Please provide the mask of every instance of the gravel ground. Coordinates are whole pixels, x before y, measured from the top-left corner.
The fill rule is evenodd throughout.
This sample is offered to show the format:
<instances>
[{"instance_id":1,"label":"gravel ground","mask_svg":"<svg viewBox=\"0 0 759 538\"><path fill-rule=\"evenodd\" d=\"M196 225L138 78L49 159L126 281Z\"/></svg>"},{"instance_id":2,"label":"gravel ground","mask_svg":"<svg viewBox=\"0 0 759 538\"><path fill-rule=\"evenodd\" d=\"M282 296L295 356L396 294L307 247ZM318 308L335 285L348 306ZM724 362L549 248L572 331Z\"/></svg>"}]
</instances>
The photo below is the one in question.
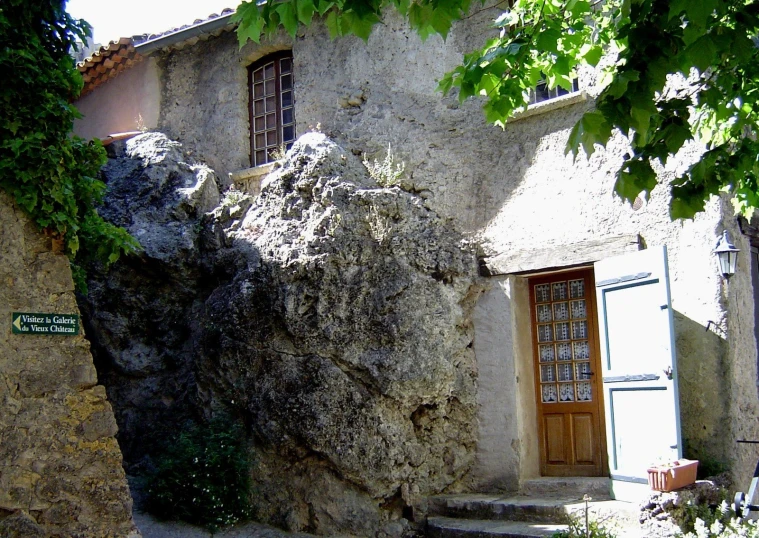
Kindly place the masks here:
<instances>
[{"instance_id":1,"label":"gravel ground","mask_svg":"<svg viewBox=\"0 0 759 538\"><path fill-rule=\"evenodd\" d=\"M180 522L174 522L160 521L145 513L135 511L133 515L136 524L142 534L143 538L263 538L310 538L314 535L299 533L289 533L258 523L248 523L227 528L214 534L201 527L194 526Z\"/></svg>"}]
</instances>

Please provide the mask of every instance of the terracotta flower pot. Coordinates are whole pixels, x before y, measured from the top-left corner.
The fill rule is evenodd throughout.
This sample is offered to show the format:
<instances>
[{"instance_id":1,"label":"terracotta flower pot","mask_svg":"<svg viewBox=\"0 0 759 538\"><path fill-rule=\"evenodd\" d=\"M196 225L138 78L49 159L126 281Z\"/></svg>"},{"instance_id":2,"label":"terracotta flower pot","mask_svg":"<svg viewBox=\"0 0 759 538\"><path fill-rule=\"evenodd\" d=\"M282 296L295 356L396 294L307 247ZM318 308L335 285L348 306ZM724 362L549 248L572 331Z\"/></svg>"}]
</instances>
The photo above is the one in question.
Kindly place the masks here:
<instances>
[{"instance_id":1,"label":"terracotta flower pot","mask_svg":"<svg viewBox=\"0 0 759 538\"><path fill-rule=\"evenodd\" d=\"M668 492L682 488L695 482L699 461L682 459L674 462L653 467L648 469L648 479L651 489L657 491Z\"/></svg>"}]
</instances>

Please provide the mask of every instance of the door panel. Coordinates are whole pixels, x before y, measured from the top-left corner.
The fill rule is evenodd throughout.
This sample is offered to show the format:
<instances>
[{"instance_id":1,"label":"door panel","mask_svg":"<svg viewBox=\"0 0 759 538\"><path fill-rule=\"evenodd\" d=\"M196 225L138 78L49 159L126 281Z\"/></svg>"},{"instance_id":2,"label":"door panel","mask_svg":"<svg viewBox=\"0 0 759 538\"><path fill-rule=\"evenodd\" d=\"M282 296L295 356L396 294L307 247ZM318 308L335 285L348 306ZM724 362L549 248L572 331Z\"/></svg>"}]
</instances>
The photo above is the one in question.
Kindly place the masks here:
<instances>
[{"instance_id":1,"label":"door panel","mask_svg":"<svg viewBox=\"0 0 759 538\"><path fill-rule=\"evenodd\" d=\"M667 389L640 386L644 383L636 383L637 387L633 387L631 382L626 388L612 387L608 389L612 422L610 442L610 460L611 468L626 476L637 476L644 480L647 476L647 468L653 463L668 453L673 442L672 419L672 407ZM665 441L662 446L659 440ZM675 460L678 455L673 454ZM664 416L669 411L669 416Z\"/></svg>"},{"instance_id":2,"label":"door panel","mask_svg":"<svg viewBox=\"0 0 759 538\"><path fill-rule=\"evenodd\" d=\"M602 476L606 467L605 462L603 416L599 375L600 367L597 334L593 273L591 268L529 279L531 313L541 458L541 474L545 476Z\"/></svg>"},{"instance_id":3,"label":"door panel","mask_svg":"<svg viewBox=\"0 0 759 538\"><path fill-rule=\"evenodd\" d=\"M579 463L588 464L592 464L595 456L594 443L594 439L597 434L594 430L593 425L593 416L589 414L578 414L572 416L573 424L573 433L575 460Z\"/></svg>"},{"instance_id":4,"label":"door panel","mask_svg":"<svg viewBox=\"0 0 759 538\"><path fill-rule=\"evenodd\" d=\"M659 247L601 261L595 264L602 373L609 466L615 492L624 490L628 500L634 500L634 489L629 485L647 483L647 467L662 460L675 460L682 456L681 448L673 322L669 286L666 247Z\"/></svg>"},{"instance_id":5,"label":"door panel","mask_svg":"<svg viewBox=\"0 0 759 538\"><path fill-rule=\"evenodd\" d=\"M556 464L562 464L567 462L565 446L564 445L565 432L564 421L564 415L549 415L545 417L546 447L547 459L549 463Z\"/></svg>"},{"instance_id":6,"label":"door panel","mask_svg":"<svg viewBox=\"0 0 759 538\"><path fill-rule=\"evenodd\" d=\"M606 368L611 371L628 371L628 365L635 364L635 368L642 372L652 372L658 368L661 360L658 355L664 331L668 329L668 324L662 322L660 313L656 312L652 316L650 310L652 305L660 306L656 286L642 282L616 288L612 292L604 290L604 304L606 315L606 340L607 347L606 360Z\"/></svg>"}]
</instances>

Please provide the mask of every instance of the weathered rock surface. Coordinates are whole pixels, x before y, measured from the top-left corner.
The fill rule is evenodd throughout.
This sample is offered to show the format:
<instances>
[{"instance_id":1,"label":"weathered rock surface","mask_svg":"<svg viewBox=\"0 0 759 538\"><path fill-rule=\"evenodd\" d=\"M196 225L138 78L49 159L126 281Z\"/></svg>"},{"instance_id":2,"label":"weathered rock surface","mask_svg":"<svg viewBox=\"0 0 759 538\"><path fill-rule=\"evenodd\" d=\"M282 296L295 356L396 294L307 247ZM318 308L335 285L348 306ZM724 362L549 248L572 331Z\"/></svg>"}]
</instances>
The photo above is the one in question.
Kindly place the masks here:
<instances>
[{"instance_id":1,"label":"weathered rock surface","mask_svg":"<svg viewBox=\"0 0 759 538\"><path fill-rule=\"evenodd\" d=\"M105 218L125 228L139 240L144 249L142 257L125 259L120 269L89 283L89 297L81 304L100 377L107 388L110 400L116 402L115 413L121 432L118 437L129 472L139 472L145 455L161 443L166 432L192 416L191 404L195 391L192 364L194 350L192 335L198 332L192 321L199 317L194 313L202 307L203 292L198 244L202 215L218 205L219 195L214 173L206 166L189 163L183 156L180 145L157 133L147 133L130 141L109 146L109 160L102 173L110 190L100 213Z\"/></svg>"},{"instance_id":2,"label":"weathered rock surface","mask_svg":"<svg viewBox=\"0 0 759 538\"><path fill-rule=\"evenodd\" d=\"M103 386L99 386L88 343L83 336L13 335L10 323L12 312L50 312L78 315L69 263L65 256L51 252L48 242L4 192L0 194L0 294L0 319L5 320L0 335L0 537L86 536L91 537L139 537L131 516L132 502L122 466L122 458L115 437L117 426Z\"/></svg>"},{"instance_id":3,"label":"weathered rock surface","mask_svg":"<svg viewBox=\"0 0 759 538\"><path fill-rule=\"evenodd\" d=\"M693 532L697 516L703 518L704 514L709 508L713 509L726 500L728 491L717 482L709 480L699 480L694 484L672 492L653 492L641 506L640 521L644 535L657 538L667 538L679 536L686 532Z\"/></svg>"},{"instance_id":4,"label":"weathered rock surface","mask_svg":"<svg viewBox=\"0 0 759 538\"><path fill-rule=\"evenodd\" d=\"M403 510L414 496L458 488L473 462L475 439L475 369L472 345L471 309L478 291L476 259L449 224L424 206L420 198L396 188L378 188L358 159L318 133L309 133L297 141L284 164L265 181L259 198L231 197L201 220L201 201L180 213L172 208L207 196L184 197L159 190L171 181L158 179L156 165L137 156L153 153L151 146L170 144L158 135L143 135L128 142L125 154L106 168L107 179L127 189L108 205L134 234L127 215L146 215L139 225L159 248L119 268L110 276L92 283L93 338L114 401L128 464L150 461L150 444L145 432L168 431L177 420L204 410L224 410L244 419L251 433L255 508L262 520L296 531L367 536L402 536L407 528ZM109 175L125 169L129 176L154 178L154 188L130 194L128 177ZM157 238L170 221L183 230L181 242L171 226L168 238Z\"/></svg>"}]
</instances>

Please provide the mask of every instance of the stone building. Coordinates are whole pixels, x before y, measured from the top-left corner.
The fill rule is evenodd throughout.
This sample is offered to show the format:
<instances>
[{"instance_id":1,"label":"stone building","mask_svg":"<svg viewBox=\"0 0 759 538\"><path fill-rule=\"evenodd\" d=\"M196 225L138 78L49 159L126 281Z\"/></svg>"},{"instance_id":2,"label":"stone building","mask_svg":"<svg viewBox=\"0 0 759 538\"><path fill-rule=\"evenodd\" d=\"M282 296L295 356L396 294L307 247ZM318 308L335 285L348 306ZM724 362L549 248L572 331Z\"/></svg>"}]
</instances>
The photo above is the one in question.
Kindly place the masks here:
<instances>
[{"instance_id":1,"label":"stone building","mask_svg":"<svg viewBox=\"0 0 759 538\"><path fill-rule=\"evenodd\" d=\"M754 290L757 280L757 237L749 223L739 223L728 200L713 198L691 222L669 220L667 181L699 153L691 147L658 171L662 184L632 206L613 195L614 175L626 149L623 139L614 138L606 150L574 160L563 153L569 132L582 113L593 107L594 73L581 75L576 93L548 96L500 129L486 123L476 98L461 103L436 91L436 81L489 33L487 11L454 26L446 42L435 36L424 42L393 16L377 27L366 43L352 36L332 41L319 21L292 39L285 35L239 47L229 12L163 34L123 39L105 47L80 65L86 89L76 104L84 116L74 128L82 137L119 138L140 130L158 130L174 138L220 174L224 189L233 184L255 194L261 179L271 168L271 151L311 130L321 130L356 155L383 156L388 147L406 164L404 189L420 195L426 205L478 245L484 292L476 303L474 319L479 434L475 462L467 476L470 491L515 490L527 481L544 476L610 476L617 496L645 479L648 464L684 455L714 469L724 465L743 486L755 464L756 454L735 440L759 438L757 382L757 341ZM719 273L713 249L725 229L740 250L737 272L728 281Z\"/></svg>"}]
</instances>

